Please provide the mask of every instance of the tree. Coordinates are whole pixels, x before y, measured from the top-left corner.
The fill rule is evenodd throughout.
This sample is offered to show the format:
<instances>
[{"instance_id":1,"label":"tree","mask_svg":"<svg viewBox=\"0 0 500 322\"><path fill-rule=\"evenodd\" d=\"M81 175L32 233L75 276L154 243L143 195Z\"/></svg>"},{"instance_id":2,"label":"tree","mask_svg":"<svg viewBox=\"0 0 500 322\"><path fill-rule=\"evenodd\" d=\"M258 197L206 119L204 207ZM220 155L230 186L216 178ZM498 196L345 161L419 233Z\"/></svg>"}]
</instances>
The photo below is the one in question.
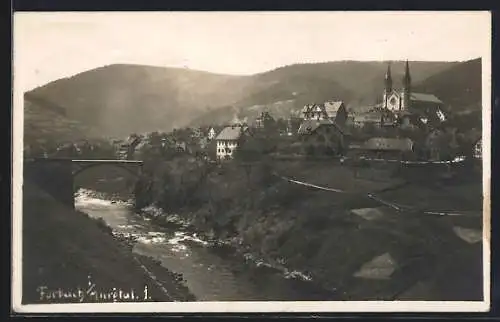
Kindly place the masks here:
<instances>
[{"instance_id":1,"label":"tree","mask_svg":"<svg viewBox=\"0 0 500 322\"><path fill-rule=\"evenodd\" d=\"M240 163L243 167L245 171L247 178L247 182L251 181L250 180L250 176L252 168L252 164L261 160L264 153L264 144L263 139L252 136L247 136L241 140L239 147L234 151L234 157L236 161Z\"/></svg>"}]
</instances>

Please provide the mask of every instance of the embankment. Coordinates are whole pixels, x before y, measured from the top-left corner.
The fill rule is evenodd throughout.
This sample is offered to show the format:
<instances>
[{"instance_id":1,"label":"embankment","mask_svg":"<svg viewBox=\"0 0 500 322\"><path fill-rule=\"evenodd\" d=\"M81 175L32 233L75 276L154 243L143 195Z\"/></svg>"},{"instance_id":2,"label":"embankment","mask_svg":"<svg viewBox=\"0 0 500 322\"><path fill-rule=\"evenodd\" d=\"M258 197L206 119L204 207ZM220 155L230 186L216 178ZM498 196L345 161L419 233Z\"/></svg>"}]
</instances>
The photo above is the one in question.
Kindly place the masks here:
<instances>
[{"instance_id":1,"label":"embankment","mask_svg":"<svg viewBox=\"0 0 500 322\"><path fill-rule=\"evenodd\" d=\"M82 298L67 295L81 288L85 293L89 288L89 276L97 295L104 294L100 299L90 296L84 297L83 302L108 302L113 300L113 293L116 301L124 300L133 288L138 301L181 301L194 300L187 288L177 281L178 277L165 269L151 259L132 254L130 244L126 239L113 237L110 229L101 221L92 219L85 214L64 206L37 186L25 179L23 194L23 304L77 302ZM48 290L56 291L55 298L47 299ZM147 286L149 300L144 297L144 287ZM116 300L116 295L121 289L124 295ZM62 293L66 294L66 298L59 298ZM43 295L39 292L45 287Z\"/></svg>"},{"instance_id":2,"label":"embankment","mask_svg":"<svg viewBox=\"0 0 500 322\"><path fill-rule=\"evenodd\" d=\"M286 267L289 272L301 272L303 277L336 294L338 299L347 300L399 299L422 300L482 300L482 244L477 237L481 230L481 215L466 217L434 216L397 212L365 197L366 193L385 190L384 198L403 194L405 202L410 202L423 192L439 201L439 205L419 200L419 207L452 207L462 194L467 190L470 209L477 209L481 202L476 186L456 190L457 196L448 191L441 193L437 188L407 184L401 178L388 176L369 180L358 177L351 169L325 162L286 162L266 161L250 163L230 162L220 166L182 159L177 159L145 170L137 190L137 206L141 208L152 204L168 213L175 213L193 228L207 237L222 240L250 256L260 258L276 267ZM349 193L339 193L319 190L287 182L271 174L276 172L310 182L331 186ZM360 208L377 208L369 216L351 211ZM457 233L466 231L477 238L468 239ZM165 215L159 215L156 222L168 221ZM400 187L392 192L390 187Z\"/></svg>"}]
</instances>

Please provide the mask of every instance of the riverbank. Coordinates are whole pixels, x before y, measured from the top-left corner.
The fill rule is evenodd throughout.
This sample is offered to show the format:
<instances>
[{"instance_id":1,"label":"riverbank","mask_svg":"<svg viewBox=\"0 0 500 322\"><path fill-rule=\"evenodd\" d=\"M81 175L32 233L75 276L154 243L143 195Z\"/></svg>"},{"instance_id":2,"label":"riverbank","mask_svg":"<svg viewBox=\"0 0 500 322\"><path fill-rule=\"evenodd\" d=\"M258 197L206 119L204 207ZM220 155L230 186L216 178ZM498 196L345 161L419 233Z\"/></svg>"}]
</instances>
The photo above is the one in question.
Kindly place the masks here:
<instances>
[{"instance_id":1,"label":"riverbank","mask_svg":"<svg viewBox=\"0 0 500 322\"><path fill-rule=\"evenodd\" d=\"M174 160L154 169L149 169L141 179L137 195L139 208L151 210L160 209L157 215L145 214L161 224L183 223L208 240L216 240L237 250L249 258L281 269L313 283L334 294L335 299L348 300L482 300L481 185L476 182L456 183L452 189L436 190L436 185L406 183L399 177L381 173L378 178L359 178L351 169L327 163L268 163L264 162L249 164L234 162L207 169L200 164ZM367 192L380 191L383 196L396 203L413 203L418 209L457 210L452 208L457 205L470 212L471 216L434 216L413 212L399 212L365 196ZM348 193L337 193L294 184L273 176L274 171L303 181L339 189Z\"/></svg>"},{"instance_id":2,"label":"riverbank","mask_svg":"<svg viewBox=\"0 0 500 322\"><path fill-rule=\"evenodd\" d=\"M109 228L102 221L92 219L85 214L68 208L57 201L35 185L25 179L23 193L23 304L48 303L88 302L131 301L194 301L194 297L182 282L177 274L169 271L150 258L131 253L131 240L120 236L114 236ZM92 296L79 296L78 290L85 292L91 285L96 293Z\"/></svg>"}]
</instances>

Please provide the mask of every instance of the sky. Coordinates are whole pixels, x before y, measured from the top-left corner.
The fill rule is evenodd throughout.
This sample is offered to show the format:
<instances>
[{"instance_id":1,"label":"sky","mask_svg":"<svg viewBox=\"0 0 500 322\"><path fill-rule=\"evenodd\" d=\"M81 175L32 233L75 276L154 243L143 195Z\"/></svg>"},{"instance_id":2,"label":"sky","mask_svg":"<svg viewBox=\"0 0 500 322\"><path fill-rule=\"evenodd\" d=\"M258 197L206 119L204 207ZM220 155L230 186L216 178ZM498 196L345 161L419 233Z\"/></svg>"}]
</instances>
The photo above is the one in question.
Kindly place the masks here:
<instances>
[{"instance_id":1,"label":"sky","mask_svg":"<svg viewBox=\"0 0 500 322\"><path fill-rule=\"evenodd\" d=\"M124 63L195 69L217 73L243 75L257 73L296 63L308 63L345 60L384 60L462 61L484 56L490 49L491 30L489 12L455 12L136 12L59 12L15 13L14 18L13 34L14 79L23 92L55 80L109 64Z\"/></svg>"}]
</instances>

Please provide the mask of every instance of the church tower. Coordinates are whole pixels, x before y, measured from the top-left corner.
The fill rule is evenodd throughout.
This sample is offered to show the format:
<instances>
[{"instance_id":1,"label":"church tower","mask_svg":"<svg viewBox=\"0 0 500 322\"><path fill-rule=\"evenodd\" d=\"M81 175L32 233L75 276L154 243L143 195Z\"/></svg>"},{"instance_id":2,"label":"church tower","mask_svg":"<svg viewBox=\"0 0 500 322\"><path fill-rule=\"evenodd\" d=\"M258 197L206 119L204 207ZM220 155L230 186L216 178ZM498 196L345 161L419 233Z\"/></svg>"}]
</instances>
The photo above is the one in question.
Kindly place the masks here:
<instances>
[{"instance_id":1,"label":"church tower","mask_svg":"<svg viewBox=\"0 0 500 322\"><path fill-rule=\"evenodd\" d=\"M411 94L411 79L408 60L406 61L405 70L405 74L403 78L402 103L402 110L406 110L411 107L410 106L411 98L410 100Z\"/></svg>"},{"instance_id":2,"label":"church tower","mask_svg":"<svg viewBox=\"0 0 500 322\"><path fill-rule=\"evenodd\" d=\"M385 85L383 99L383 106L384 108L388 108L388 98L392 91L392 80L390 63L389 63L387 68L387 72L386 72L384 81Z\"/></svg>"}]
</instances>

